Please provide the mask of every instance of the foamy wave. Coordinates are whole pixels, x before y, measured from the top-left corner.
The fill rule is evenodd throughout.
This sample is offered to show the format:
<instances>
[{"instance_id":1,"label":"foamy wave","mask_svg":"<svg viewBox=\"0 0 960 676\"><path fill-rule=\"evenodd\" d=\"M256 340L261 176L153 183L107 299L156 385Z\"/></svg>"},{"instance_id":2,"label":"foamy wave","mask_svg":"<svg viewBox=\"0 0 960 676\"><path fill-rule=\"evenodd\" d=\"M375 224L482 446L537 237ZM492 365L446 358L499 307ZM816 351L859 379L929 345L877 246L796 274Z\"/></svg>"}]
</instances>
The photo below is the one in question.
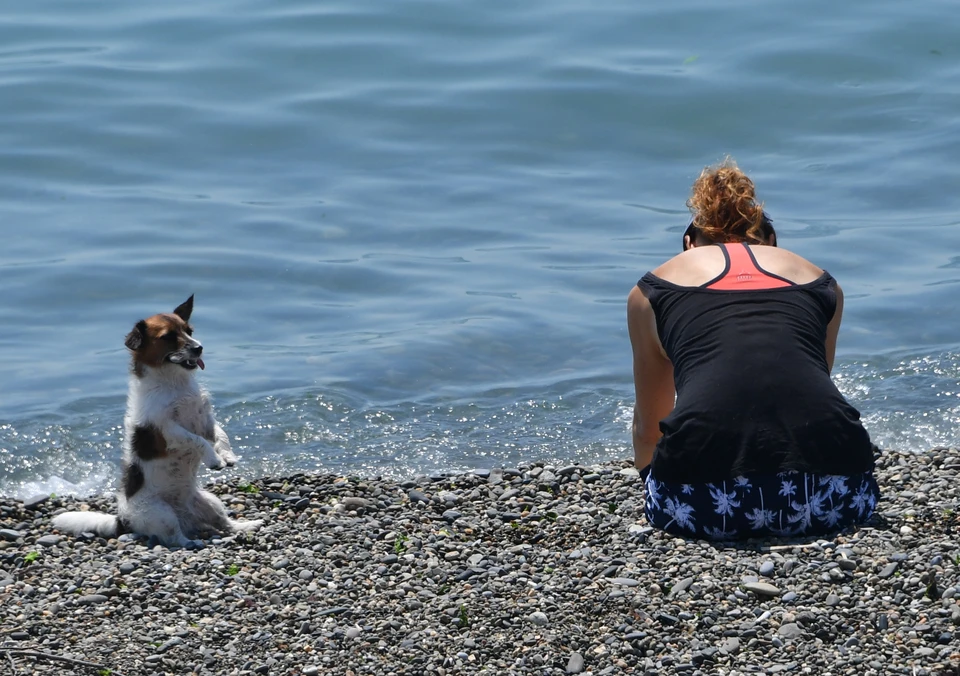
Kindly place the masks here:
<instances>
[{"instance_id":1,"label":"foamy wave","mask_svg":"<svg viewBox=\"0 0 960 676\"><path fill-rule=\"evenodd\" d=\"M59 476L54 476L16 483L5 486L0 486L0 494L8 495L17 499L27 499L39 495L64 495L87 496L102 493L109 491L110 475L106 472L89 476L75 483Z\"/></svg>"}]
</instances>

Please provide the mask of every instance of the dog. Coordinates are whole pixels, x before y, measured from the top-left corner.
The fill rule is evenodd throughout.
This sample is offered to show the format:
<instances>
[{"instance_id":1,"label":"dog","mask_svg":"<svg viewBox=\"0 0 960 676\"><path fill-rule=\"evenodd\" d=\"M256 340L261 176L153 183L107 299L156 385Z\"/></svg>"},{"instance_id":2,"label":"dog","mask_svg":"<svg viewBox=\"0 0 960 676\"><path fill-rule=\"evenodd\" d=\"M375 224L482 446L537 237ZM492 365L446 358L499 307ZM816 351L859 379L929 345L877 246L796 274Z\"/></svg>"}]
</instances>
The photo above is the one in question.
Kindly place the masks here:
<instances>
[{"instance_id":1,"label":"dog","mask_svg":"<svg viewBox=\"0 0 960 676\"><path fill-rule=\"evenodd\" d=\"M125 338L125 345L131 354L131 372L124 431L121 486L117 494L118 515L78 511L62 513L54 518L53 526L63 532L78 534L89 532L108 537L130 532L154 538L164 545L185 547L212 533L229 533L255 530L263 521L237 521L230 518L223 504L216 496L200 487L197 474L201 463L216 471L237 462L225 432L215 419L209 396L195 378L196 368L204 369L201 343L194 338L190 321L194 299L192 295L171 313L162 313L139 321Z\"/></svg>"}]
</instances>

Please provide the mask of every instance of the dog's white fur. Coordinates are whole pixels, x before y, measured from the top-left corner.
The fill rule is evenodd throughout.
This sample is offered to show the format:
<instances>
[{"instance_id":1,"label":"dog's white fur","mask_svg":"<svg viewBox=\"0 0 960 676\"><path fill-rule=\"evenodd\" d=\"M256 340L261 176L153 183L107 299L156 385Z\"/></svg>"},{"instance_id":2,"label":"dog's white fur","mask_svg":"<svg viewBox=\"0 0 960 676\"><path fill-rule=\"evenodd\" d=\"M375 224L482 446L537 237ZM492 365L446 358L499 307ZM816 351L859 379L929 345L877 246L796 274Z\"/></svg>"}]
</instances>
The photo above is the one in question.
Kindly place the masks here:
<instances>
[{"instance_id":1,"label":"dog's white fur","mask_svg":"<svg viewBox=\"0 0 960 676\"><path fill-rule=\"evenodd\" d=\"M104 536L114 536L121 532L131 532L154 537L167 546L184 546L211 533L224 533L253 530L261 525L262 521L238 521L230 519L223 504L216 496L200 487L197 474L202 461L210 469L220 469L237 463L227 435L215 419L209 396L193 376L196 366L203 368L202 345L192 337L188 322L193 303L193 295L172 314L161 314L139 322L127 338L133 361L124 427L123 477L118 495L118 516L92 512L67 512L54 517L53 525L61 531L77 534L91 532Z\"/></svg>"}]
</instances>

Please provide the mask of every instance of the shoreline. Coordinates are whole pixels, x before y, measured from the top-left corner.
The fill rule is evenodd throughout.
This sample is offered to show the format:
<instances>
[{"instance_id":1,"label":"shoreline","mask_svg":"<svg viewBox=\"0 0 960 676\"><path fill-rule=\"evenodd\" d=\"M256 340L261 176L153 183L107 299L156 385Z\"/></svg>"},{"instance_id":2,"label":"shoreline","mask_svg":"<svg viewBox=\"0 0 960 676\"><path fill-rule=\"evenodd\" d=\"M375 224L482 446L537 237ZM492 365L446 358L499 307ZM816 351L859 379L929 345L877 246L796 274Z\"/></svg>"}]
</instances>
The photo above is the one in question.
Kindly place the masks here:
<instances>
[{"instance_id":1,"label":"shoreline","mask_svg":"<svg viewBox=\"0 0 960 676\"><path fill-rule=\"evenodd\" d=\"M49 498L36 504L0 497L0 656L13 674L426 674L776 674L960 674L960 449L935 449L922 455L884 451L875 470L884 495L870 524L823 538L716 543L681 539L649 528L642 513L642 488L629 461L562 467L533 463L510 469L399 481L302 474L273 478L219 481L210 486L240 518L265 518L260 531L209 540L202 550L167 549L133 538L72 538L54 533L49 520L57 510L82 506L112 512L112 498Z\"/></svg>"}]
</instances>

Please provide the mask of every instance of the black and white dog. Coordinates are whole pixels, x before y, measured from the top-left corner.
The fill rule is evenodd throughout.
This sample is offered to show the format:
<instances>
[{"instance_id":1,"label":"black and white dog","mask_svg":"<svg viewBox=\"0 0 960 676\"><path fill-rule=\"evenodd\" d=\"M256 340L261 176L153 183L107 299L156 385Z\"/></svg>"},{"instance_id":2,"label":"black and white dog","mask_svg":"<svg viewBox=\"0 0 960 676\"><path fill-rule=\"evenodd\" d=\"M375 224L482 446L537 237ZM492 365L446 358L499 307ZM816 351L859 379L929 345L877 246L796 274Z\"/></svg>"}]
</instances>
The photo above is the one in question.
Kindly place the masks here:
<instances>
[{"instance_id":1,"label":"black and white dog","mask_svg":"<svg viewBox=\"0 0 960 676\"><path fill-rule=\"evenodd\" d=\"M192 337L193 330L189 322L193 307L192 296L171 313L158 314L138 322L126 337L125 344L132 354L131 374L124 428L122 480L117 496L118 516L94 512L66 512L54 517L53 526L64 532L76 534L91 532L107 537L129 532L155 537L167 546L183 546L208 534L255 530L262 521L235 521L229 517L223 504L216 496L200 487L197 475L201 462L211 469L221 469L236 463L227 435L216 421L208 394L195 379L195 370L204 368L201 343Z\"/></svg>"}]
</instances>

